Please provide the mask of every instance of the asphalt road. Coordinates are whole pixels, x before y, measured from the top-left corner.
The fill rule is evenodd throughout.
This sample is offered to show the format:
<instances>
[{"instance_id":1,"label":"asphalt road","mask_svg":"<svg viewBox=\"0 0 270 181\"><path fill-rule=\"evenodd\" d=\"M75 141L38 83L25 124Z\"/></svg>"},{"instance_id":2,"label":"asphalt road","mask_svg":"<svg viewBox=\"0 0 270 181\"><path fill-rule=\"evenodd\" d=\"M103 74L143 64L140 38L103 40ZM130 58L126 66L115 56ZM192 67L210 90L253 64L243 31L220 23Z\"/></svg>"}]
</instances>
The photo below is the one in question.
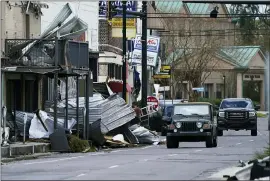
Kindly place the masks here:
<instances>
[{"instance_id":1,"label":"asphalt road","mask_svg":"<svg viewBox=\"0 0 270 181\"><path fill-rule=\"evenodd\" d=\"M180 143L179 149L167 149L165 145L154 146L154 145L141 148L127 149L120 149L105 153L68 154L56 155L45 158L41 158L36 160L28 160L10 163L2 166L2 180L9 180L88 180L144 180L142 179L151 180L155 179L160 180L199 180L206 179L221 169L237 164L238 160L249 160L253 157L255 152L263 149L269 143L269 133L267 130L267 119L260 119L258 122L258 136L254 137L250 136L250 131L225 131L223 136L218 138L218 148L205 148L205 143Z\"/></svg>"}]
</instances>

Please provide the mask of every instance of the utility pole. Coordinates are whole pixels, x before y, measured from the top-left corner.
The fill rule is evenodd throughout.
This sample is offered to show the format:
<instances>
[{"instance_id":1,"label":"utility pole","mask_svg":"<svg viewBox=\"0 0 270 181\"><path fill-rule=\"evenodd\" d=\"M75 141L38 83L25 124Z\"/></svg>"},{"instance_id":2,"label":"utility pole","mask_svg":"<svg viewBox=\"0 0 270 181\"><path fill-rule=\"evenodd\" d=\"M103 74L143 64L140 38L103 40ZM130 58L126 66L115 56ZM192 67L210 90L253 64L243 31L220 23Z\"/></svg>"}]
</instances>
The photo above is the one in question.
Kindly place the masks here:
<instances>
[{"instance_id":1,"label":"utility pole","mask_svg":"<svg viewBox=\"0 0 270 181\"><path fill-rule=\"evenodd\" d=\"M122 29L123 37L123 55L122 60L123 58L122 74L123 86L122 94L122 98L127 102L126 95L126 70L127 72L126 67L126 40L127 42L126 35L126 9L127 11L126 3L128 2L124 1L122 3L123 11L122 9L123 15L123 31Z\"/></svg>"},{"instance_id":2,"label":"utility pole","mask_svg":"<svg viewBox=\"0 0 270 181\"><path fill-rule=\"evenodd\" d=\"M148 82L147 73L147 1L143 1L142 4L142 13L146 14L142 17L142 35L141 39L142 45L142 94L141 103L142 107L146 107L147 105L147 80Z\"/></svg>"},{"instance_id":3,"label":"utility pole","mask_svg":"<svg viewBox=\"0 0 270 181\"><path fill-rule=\"evenodd\" d=\"M268 110L268 131L270 131L270 46L269 46L268 55L268 94L267 98L268 102L267 104ZM270 37L269 39L269 45L270 45ZM265 85L267 85L266 83ZM262 91L264 91L263 89Z\"/></svg>"}]
</instances>

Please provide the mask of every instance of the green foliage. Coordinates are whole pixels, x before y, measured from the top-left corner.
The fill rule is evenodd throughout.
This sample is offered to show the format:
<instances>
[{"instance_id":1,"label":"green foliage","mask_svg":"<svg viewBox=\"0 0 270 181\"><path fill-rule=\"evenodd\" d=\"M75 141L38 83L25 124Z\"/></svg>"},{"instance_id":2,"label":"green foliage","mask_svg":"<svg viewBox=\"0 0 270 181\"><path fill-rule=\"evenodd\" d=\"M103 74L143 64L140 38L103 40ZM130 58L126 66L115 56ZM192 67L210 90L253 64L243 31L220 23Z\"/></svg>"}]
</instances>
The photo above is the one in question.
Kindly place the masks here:
<instances>
[{"instance_id":1,"label":"green foliage","mask_svg":"<svg viewBox=\"0 0 270 181\"><path fill-rule=\"evenodd\" d=\"M68 138L69 145L71 149L72 152L84 152L88 151L86 152L92 151L90 152L94 151L94 148L90 146L88 141L86 140L82 140L78 137L74 135L69 135Z\"/></svg>"},{"instance_id":2,"label":"green foliage","mask_svg":"<svg viewBox=\"0 0 270 181\"><path fill-rule=\"evenodd\" d=\"M268 148L267 146L263 152L259 152L255 153L255 159L262 159L268 156L270 156L270 146L268 146Z\"/></svg>"},{"instance_id":3,"label":"green foliage","mask_svg":"<svg viewBox=\"0 0 270 181\"><path fill-rule=\"evenodd\" d=\"M257 113L257 117L262 118L264 118L268 116L266 115L261 113Z\"/></svg>"}]
</instances>

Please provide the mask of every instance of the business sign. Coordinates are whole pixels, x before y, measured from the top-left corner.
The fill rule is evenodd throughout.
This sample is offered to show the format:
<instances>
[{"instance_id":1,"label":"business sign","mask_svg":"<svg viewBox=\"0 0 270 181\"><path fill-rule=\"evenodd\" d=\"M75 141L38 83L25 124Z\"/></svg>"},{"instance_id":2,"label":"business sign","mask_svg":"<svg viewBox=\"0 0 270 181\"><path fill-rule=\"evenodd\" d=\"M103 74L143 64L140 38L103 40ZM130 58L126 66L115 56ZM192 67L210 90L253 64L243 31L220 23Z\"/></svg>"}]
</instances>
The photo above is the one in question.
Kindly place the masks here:
<instances>
[{"instance_id":1,"label":"business sign","mask_svg":"<svg viewBox=\"0 0 270 181\"><path fill-rule=\"evenodd\" d=\"M121 38L123 37L123 33L122 28L112 28L112 37L117 38ZM126 37L129 39L131 39L135 37L136 35L136 28L127 28L126 31Z\"/></svg>"},{"instance_id":2,"label":"business sign","mask_svg":"<svg viewBox=\"0 0 270 181\"><path fill-rule=\"evenodd\" d=\"M107 4L108 6L109 1L99 1L99 17L107 17ZM127 9L127 11L132 11L137 12L137 1L127 1L126 5ZM113 1L112 4L117 8L122 8L122 1ZM122 17L122 12L117 12L117 15L114 17ZM127 15L127 17L135 17L132 15Z\"/></svg>"},{"instance_id":3,"label":"business sign","mask_svg":"<svg viewBox=\"0 0 270 181\"><path fill-rule=\"evenodd\" d=\"M171 66L167 65L162 65L159 73L154 75L153 76L154 79L167 79L171 78Z\"/></svg>"},{"instance_id":4,"label":"business sign","mask_svg":"<svg viewBox=\"0 0 270 181\"><path fill-rule=\"evenodd\" d=\"M158 37L152 36L148 36L147 41L147 65L155 67L156 65L157 60L158 56L159 46L160 42L160 38ZM134 41L134 49L132 53L132 57L131 60L133 64L141 64L142 58L142 48L141 39L141 35L136 35L136 37Z\"/></svg>"},{"instance_id":5,"label":"business sign","mask_svg":"<svg viewBox=\"0 0 270 181\"><path fill-rule=\"evenodd\" d=\"M123 23L123 18L112 18L112 20L111 24L112 28L122 28L123 26L122 27ZM134 18L127 18L126 21L126 28L136 28L136 19Z\"/></svg>"},{"instance_id":6,"label":"business sign","mask_svg":"<svg viewBox=\"0 0 270 181\"><path fill-rule=\"evenodd\" d=\"M147 51L154 52L158 53L159 49L160 39L160 37L149 36L147 39ZM141 35L137 35L134 43L134 49L136 49L141 50L142 48L141 37L142 37Z\"/></svg>"},{"instance_id":7,"label":"business sign","mask_svg":"<svg viewBox=\"0 0 270 181\"><path fill-rule=\"evenodd\" d=\"M132 63L135 64L141 64L142 62L142 54L141 50L134 49L133 53L132 54ZM147 52L147 65L150 66L156 66L156 61L158 56L157 53L151 52Z\"/></svg>"}]
</instances>

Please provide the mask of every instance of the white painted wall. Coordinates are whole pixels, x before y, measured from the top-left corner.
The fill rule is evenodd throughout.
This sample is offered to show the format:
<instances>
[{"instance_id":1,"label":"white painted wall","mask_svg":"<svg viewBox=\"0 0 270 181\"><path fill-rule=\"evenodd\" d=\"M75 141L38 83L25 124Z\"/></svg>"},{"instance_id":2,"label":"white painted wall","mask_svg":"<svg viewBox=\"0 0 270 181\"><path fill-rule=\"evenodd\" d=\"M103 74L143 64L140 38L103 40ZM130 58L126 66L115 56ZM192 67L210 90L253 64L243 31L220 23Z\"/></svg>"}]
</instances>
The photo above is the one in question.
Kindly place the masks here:
<instances>
[{"instance_id":1,"label":"white painted wall","mask_svg":"<svg viewBox=\"0 0 270 181\"><path fill-rule=\"evenodd\" d=\"M84 22L88 24L88 31L86 35L86 41L89 41L89 48L93 50L98 50L98 21L99 5L98 1L93 1L89 2L83 1L81 2L67 1L65 2L47 2L45 3L49 5L49 8L43 10L43 15L41 18L41 31L43 32L49 24L53 21L56 16L60 11L65 4L68 3L70 4L73 11L75 15L79 15L77 16L82 19Z\"/></svg>"}]
</instances>

